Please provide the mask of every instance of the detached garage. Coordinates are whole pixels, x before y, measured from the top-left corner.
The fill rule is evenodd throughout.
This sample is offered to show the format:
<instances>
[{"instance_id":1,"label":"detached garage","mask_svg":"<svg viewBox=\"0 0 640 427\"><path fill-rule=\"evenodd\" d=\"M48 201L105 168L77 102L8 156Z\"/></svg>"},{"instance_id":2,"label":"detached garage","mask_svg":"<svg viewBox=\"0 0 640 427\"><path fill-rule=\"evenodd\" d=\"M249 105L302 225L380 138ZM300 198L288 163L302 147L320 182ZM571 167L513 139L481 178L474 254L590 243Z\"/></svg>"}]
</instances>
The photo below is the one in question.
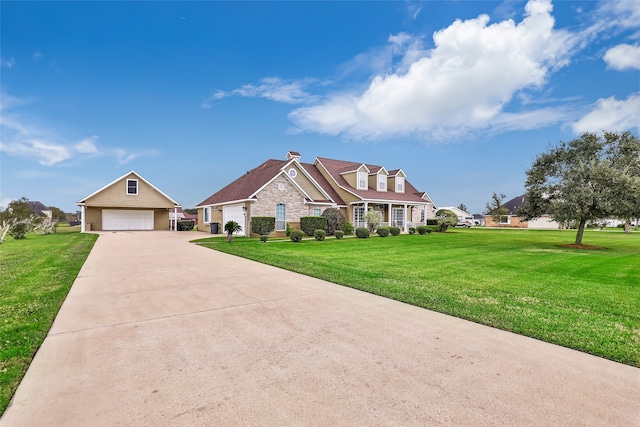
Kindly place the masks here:
<instances>
[{"instance_id":1,"label":"detached garage","mask_svg":"<svg viewBox=\"0 0 640 427\"><path fill-rule=\"evenodd\" d=\"M76 204L81 207L83 232L95 230L113 231L124 230L164 230L175 229L170 220L170 212L176 213L181 206L133 170L83 199Z\"/></svg>"}]
</instances>

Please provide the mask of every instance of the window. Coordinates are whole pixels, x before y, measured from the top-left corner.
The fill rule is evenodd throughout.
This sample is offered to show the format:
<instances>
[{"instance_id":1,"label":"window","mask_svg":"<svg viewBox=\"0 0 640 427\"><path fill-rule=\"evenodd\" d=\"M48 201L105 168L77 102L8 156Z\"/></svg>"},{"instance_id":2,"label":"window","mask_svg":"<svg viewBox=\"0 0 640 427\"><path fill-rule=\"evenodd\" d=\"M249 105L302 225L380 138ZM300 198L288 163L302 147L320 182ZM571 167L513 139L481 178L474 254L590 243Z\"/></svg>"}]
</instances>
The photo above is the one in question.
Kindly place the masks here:
<instances>
[{"instance_id":1,"label":"window","mask_svg":"<svg viewBox=\"0 0 640 427\"><path fill-rule=\"evenodd\" d=\"M314 208L313 211L313 216L321 216L321 208Z\"/></svg>"},{"instance_id":2,"label":"window","mask_svg":"<svg viewBox=\"0 0 640 427\"><path fill-rule=\"evenodd\" d=\"M136 179L127 179L127 187L126 194L129 195L137 195L138 193L138 180Z\"/></svg>"},{"instance_id":3,"label":"window","mask_svg":"<svg viewBox=\"0 0 640 427\"><path fill-rule=\"evenodd\" d=\"M378 191L386 191L387 176L385 175L379 174L378 177Z\"/></svg>"},{"instance_id":4,"label":"window","mask_svg":"<svg viewBox=\"0 0 640 427\"><path fill-rule=\"evenodd\" d=\"M365 172L358 172L358 181L357 188L360 189L367 189L367 173Z\"/></svg>"},{"instance_id":5,"label":"window","mask_svg":"<svg viewBox=\"0 0 640 427\"><path fill-rule=\"evenodd\" d=\"M291 168L288 173L291 178L295 178L297 175L297 171L293 168Z\"/></svg>"},{"instance_id":6,"label":"window","mask_svg":"<svg viewBox=\"0 0 640 427\"><path fill-rule=\"evenodd\" d=\"M204 223L209 223L210 221L209 217L210 213L209 212L210 208L206 207L203 209Z\"/></svg>"},{"instance_id":7,"label":"window","mask_svg":"<svg viewBox=\"0 0 640 427\"><path fill-rule=\"evenodd\" d=\"M354 224L356 227L360 227L364 225L364 218L363 220L364 214L364 207L354 207Z\"/></svg>"},{"instance_id":8,"label":"window","mask_svg":"<svg viewBox=\"0 0 640 427\"><path fill-rule=\"evenodd\" d=\"M506 215L501 215L500 218L500 224L510 224L510 217Z\"/></svg>"},{"instance_id":9,"label":"window","mask_svg":"<svg viewBox=\"0 0 640 427\"><path fill-rule=\"evenodd\" d=\"M404 177L397 176L396 179L396 192L400 193L404 193L404 189L405 179Z\"/></svg>"},{"instance_id":10,"label":"window","mask_svg":"<svg viewBox=\"0 0 640 427\"><path fill-rule=\"evenodd\" d=\"M402 208L393 208L392 211L392 224L393 226L404 227L404 209Z\"/></svg>"},{"instance_id":11,"label":"window","mask_svg":"<svg viewBox=\"0 0 640 427\"><path fill-rule=\"evenodd\" d=\"M285 231L286 229L286 209L285 204L280 203L276 205L276 231Z\"/></svg>"}]
</instances>

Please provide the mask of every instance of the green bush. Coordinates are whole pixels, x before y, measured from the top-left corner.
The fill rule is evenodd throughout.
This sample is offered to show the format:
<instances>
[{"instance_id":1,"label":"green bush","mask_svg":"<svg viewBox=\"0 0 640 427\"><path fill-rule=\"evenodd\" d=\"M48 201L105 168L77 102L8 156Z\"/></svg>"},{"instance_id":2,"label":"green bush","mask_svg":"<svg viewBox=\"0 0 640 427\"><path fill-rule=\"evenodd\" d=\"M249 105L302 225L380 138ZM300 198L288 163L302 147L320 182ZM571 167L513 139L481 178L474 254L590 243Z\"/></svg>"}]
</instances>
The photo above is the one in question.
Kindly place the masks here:
<instances>
[{"instance_id":1,"label":"green bush","mask_svg":"<svg viewBox=\"0 0 640 427\"><path fill-rule=\"evenodd\" d=\"M322 216L327 219L326 224L326 231L327 235L334 235L336 230L342 230L345 223L345 219L339 209L335 208L327 208L322 212Z\"/></svg>"},{"instance_id":2,"label":"green bush","mask_svg":"<svg viewBox=\"0 0 640 427\"><path fill-rule=\"evenodd\" d=\"M356 236L359 238L367 238L370 236L370 232L368 228L366 227L359 227L355 229Z\"/></svg>"},{"instance_id":3,"label":"green bush","mask_svg":"<svg viewBox=\"0 0 640 427\"><path fill-rule=\"evenodd\" d=\"M428 226L422 225L417 227L417 230L420 235L423 235L427 233L429 229Z\"/></svg>"},{"instance_id":4,"label":"green bush","mask_svg":"<svg viewBox=\"0 0 640 427\"><path fill-rule=\"evenodd\" d=\"M427 228L426 232L428 233L426 234L431 234L434 230L431 228Z\"/></svg>"},{"instance_id":5,"label":"green bush","mask_svg":"<svg viewBox=\"0 0 640 427\"><path fill-rule=\"evenodd\" d=\"M354 228L353 224L351 222L347 221L348 222L345 222L343 230L346 235L350 235L353 234Z\"/></svg>"},{"instance_id":6,"label":"green bush","mask_svg":"<svg viewBox=\"0 0 640 427\"><path fill-rule=\"evenodd\" d=\"M409 227L408 230L409 234L412 235L416 233L416 228L414 227Z\"/></svg>"},{"instance_id":7,"label":"green bush","mask_svg":"<svg viewBox=\"0 0 640 427\"><path fill-rule=\"evenodd\" d=\"M389 226L389 230L392 236L398 236L399 235L401 231L400 227L395 226L391 226L390 228Z\"/></svg>"},{"instance_id":8,"label":"green bush","mask_svg":"<svg viewBox=\"0 0 640 427\"><path fill-rule=\"evenodd\" d=\"M300 218L300 228L306 235L310 236L314 235L315 230L319 229L326 230L327 222L327 218L320 216L313 216L311 217L304 217Z\"/></svg>"},{"instance_id":9,"label":"green bush","mask_svg":"<svg viewBox=\"0 0 640 427\"><path fill-rule=\"evenodd\" d=\"M294 228L290 226L290 225L287 221L286 226L286 228L285 233L286 237L290 237L291 232L294 231Z\"/></svg>"},{"instance_id":10,"label":"green bush","mask_svg":"<svg viewBox=\"0 0 640 427\"><path fill-rule=\"evenodd\" d=\"M268 241L269 236L267 235L261 235L260 238L261 241L264 242Z\"/></svg>"},{"instance_id":11,"label":"green bush","mask_svg":"<svg viewBox=\"0 0 640 427\"><path fill-rule=\"evenodd\" d=\"M381 237L387 237L390 233L389 227L378 227L377 232L377 234Z\"/></svg>"},{"instance_id":12,"label":"green bush","mask_svg":"<svg viewBox=\"0 0 640 427\"><path fill-rule=\"evenodd\" d=\"M340 238L341 240L344 235L344 231L340 230L336 230L335 233L335 238L339 240Z\"/></svg>"},{"instance_id":13,"label":"green bush","mask_svg":"<svg viewBox=\"0 0 640 427\"><path fill-rule=\"evenodd\" d=\"M251 232L256 234L263 235L267 235L275 230L275 217L263 216L256 216L251 218L251 222L250 224L251 228Z\"/></svg>"},{"instance_id":14,"label":"green bush","mask_svg":"<svg viewBox=\"0 0 640 427\"><path fill-rule=\"evenodd\" d=\"M441 209L436 212L436 218L438 227L440 232L445 232L449 227L453 227L457 224L458 220L457 216L454 212L445 209Z\"/></svg>"},{"instance_id":15,"label":"green bush","mask_svg":"<svg viewBox=\"0 0 640 427\"><path fill-rule=\"evenodd\" d=\"M326 231L319 229L314 231L314 238L318 241L323 241L325 238L327 234Z\"/></svg>"},{"instance_id":16,"label":"green bush","mask_svg":"<svg viewBox=\"0 0 640 427\"><path fill-rule=\"evenodd\" d=\"M27 234L30 230L30 225L26 223L17 223L12 227L8 233L10 236L17 240L24 239L25 239Z\"/></svg>"},{"instance_id":17,"label":"green bush","mask_svg":"<svg viewBox=\"0 0 640 427\"><path fill-rule=\"evenodd\" d=\"M304 234L302 231L298 230L293 230L290 235L290 238L292 242L300 242L302 239L304 235Z\"/></svg>"},{"instance_id":18,"label":"green bush","mask_svg":"<svg viewBox=\"0 0 640 427\"><path fill-rule=\"evenodd\" d=\"M178 220L177 223L177 231L189 231L193 230L195 225L195 221L193 220Z\"/></svg>"}]
</instances>

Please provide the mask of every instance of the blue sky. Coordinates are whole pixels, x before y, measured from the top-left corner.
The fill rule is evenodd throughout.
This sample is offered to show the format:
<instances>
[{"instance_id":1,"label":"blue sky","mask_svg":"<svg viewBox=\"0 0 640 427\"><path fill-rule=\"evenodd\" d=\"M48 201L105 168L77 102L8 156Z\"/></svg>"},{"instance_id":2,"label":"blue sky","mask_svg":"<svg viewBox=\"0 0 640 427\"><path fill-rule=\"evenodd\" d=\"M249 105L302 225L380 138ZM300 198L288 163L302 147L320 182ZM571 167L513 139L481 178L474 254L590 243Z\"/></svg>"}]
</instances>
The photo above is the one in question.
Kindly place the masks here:
<instances>
[{"instance_id":1,"label":"blue sky","mask_svg":"<svg viewBox=\"0 0 640 427\"><path fill-rule=\"evenodd\" d=\"M482 212L493 191L514 197L524 192L525 172L539 153L561 140L571 140L586 131L631 131L638 136L640 117L640 1L574 1L451 1L207 2L1 2L0 101L0 204L23 196L75 213L75 202L133 169L185 207L192 207L267 158L284 159L287 150L299 151L307 163L319 156L403 169L414 186L429 193L439 207L464 203L473 214Z\"/></svg>"}]
</instances>

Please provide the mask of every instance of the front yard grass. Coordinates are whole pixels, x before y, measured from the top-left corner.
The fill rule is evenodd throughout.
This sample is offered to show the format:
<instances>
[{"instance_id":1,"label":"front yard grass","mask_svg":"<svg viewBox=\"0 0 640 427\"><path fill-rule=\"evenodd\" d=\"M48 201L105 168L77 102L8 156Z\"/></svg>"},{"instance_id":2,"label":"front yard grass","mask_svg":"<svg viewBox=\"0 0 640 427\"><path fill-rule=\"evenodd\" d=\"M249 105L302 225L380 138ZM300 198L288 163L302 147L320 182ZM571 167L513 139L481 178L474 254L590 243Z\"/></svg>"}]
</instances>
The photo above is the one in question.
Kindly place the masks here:
<instances>
[{"instance_id":1,"label":"front yard grass","mask_svg":"<svg viewBox=\"0 0 640 427\"><path fill-rule=\"evenodd\" d=\"M0 415L4 412L15 390L26 372L33 357L45 338L72 284L95 242L97 235L79 233L79 227L66 227L58 227L58 233L43 236L29 234L26 239L16 241L8 237L0 246Z\"/></svg>"},{"instance_id":2,"label":"front yard grass","mask_svg":"<svg viewBox=\"0 0 640 427\"><path fill-rule=\"evenodd\" d=\"M374 235L367 239L354 238L338 240L328 237L325 241L305 240L300 243L284 242L261 242L257 239L235 239L231 244L212 238L196 241L211 248L429 309L578 350L640 368L640 233L588 231L585 235L585 243L606 249L600 250L580 250L562 247L573 242L575 231L494 230L478 228L474 229L456 229L449 232L381 238Z\"/></svg>"}]
</instances>

